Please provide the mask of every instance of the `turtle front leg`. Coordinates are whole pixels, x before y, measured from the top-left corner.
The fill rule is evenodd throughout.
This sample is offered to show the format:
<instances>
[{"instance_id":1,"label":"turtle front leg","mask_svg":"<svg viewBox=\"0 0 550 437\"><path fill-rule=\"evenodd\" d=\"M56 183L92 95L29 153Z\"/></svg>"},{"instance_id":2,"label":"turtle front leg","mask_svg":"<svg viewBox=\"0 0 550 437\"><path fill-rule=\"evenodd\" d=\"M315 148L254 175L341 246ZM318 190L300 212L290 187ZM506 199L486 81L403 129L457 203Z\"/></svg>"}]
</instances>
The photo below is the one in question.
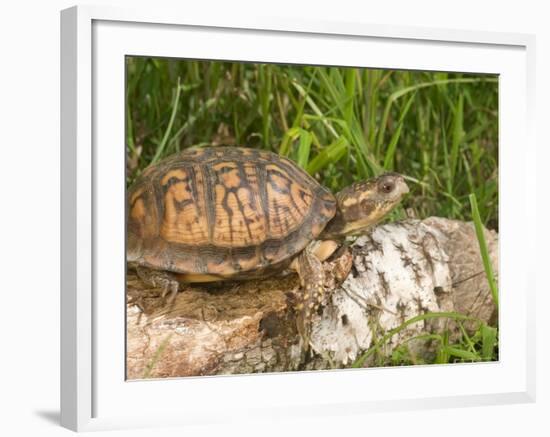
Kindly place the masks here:
<instances>
[{"instance_id":1,"label":"turtle front leg","mask_svg":"<svg viewBox=\"0 0 550 437\"><path fill-rule=\"evenodd\" d=\"M168 301L169 303L173 302L179 290L179 283L174 275L170 272L160 271L141 266L137 266L136 269L137 274L142 281L154 287L160 287L162 290L162 296L164 299L169 293Z\"/></svg>"},{"instance_id":2,"label":"turtle front leg","mask_svg":"<svg viewBox=\"0 0 550 437\"><path fill-rule=\"evenodd\" d=\"M292 262L291 266L298 274L300 278L301 288L301 292L297 300L295 307L297 311L297 328L304 344L304 349L308 349L310 345L311 325L315 313L324 299L324 287L325 275L321 261L315 254L316 245L312 243Z\"/></svg>"}]
</instances>

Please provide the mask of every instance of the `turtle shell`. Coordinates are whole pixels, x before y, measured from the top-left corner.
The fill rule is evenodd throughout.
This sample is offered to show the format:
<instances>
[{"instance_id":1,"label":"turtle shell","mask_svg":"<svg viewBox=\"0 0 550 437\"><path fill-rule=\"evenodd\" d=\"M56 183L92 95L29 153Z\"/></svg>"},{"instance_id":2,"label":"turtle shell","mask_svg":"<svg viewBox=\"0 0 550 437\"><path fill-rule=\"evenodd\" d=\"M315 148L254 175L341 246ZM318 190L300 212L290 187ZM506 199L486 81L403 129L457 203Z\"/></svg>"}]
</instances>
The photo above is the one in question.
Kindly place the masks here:
<instances>
[{"instance_id":1,"label":"turtle shell","mask_svg":"<svg viewBox=\"0 0 550 437\"><path fill-rule=\"evenodd\" d=\"M275 267L284 265L322 232L328 221L332 219L336 211L336 201L333 195L293 162L270 152L238 147L207 147L188 149L148 167L128 190L127 225L127 260L137 265L184 274L190 280L206 275L221 278L261 276Z\"/></svg>"}]
</instances>

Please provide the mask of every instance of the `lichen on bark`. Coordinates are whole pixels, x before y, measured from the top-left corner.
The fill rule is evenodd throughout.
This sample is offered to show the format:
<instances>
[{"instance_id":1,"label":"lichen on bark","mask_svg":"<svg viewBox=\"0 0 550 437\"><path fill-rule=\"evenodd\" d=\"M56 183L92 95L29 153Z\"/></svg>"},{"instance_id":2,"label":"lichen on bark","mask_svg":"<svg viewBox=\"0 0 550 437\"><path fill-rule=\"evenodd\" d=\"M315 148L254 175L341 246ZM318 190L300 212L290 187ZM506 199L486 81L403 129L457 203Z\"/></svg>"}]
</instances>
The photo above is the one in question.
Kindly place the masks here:
<instances>
[{"instance_id":1,"label":"lichen on bark","mask_svg":"<svg viewBox=\"0 0 550 437\"><path fill-rule=\"evenodd\" d=\"M127 375L129 379L206 375L329 369L348 367L383 334L415 316L429 312L457 312L494 324L496 312L484 272L474 228L471 223L433 217L423 220L409 220L382 225L363 235L350 245L353 266L350 274L341 285L335 286L334 274L347 256L345 251L324 264L327 275L327 287L333 288L326 303L314 320L311 338L311 350L306 355L296 331L292 297L299 289L298 278L292 274L264 279L220 284L214 287L186 286L171 305L167 305L158 290L149 288L130 272L127 276ZM389 354L394 346L423 332L458 331L448 318L436 318L411 324L389 339L381 353ZM492 231L485 231L494 271L498 271L498 235ZM432 352L429 342L412 341L407 344L416 355L429 357ZM466 329L475 327L466 323Z\"/></svg>"}]
</instances>

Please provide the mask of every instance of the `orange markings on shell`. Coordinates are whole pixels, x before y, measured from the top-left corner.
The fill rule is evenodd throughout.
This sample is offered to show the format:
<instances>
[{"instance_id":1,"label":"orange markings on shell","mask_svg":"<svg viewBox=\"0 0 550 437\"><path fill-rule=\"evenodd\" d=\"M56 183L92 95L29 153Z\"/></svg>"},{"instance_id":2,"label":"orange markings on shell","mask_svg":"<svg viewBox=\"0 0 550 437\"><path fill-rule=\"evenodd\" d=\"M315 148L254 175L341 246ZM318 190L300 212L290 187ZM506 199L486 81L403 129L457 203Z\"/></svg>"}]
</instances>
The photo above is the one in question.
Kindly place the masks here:
<instances>
[{"instance_id":1,"label":"orange markings on shell","mask_svg":"<svg viewBox=\"0 0 550 437\"><path fill-rule=\"evenodd\" d=\"M208 227L204 195L200 190L203 186L202 179L202 173L199 171L195 171L195 180L191 181L189 172L182 169L170 170L161 180L161 184L165 187L166 191L164 197L164 215L160 232L161 237L167 241L176 243L193 244L205 244L209 242L208 235ZM193 189L191 184L196 184L197 198L193 198ZM167 187L168 183L174 178L178 181Z\"/></svg>"},{"instance_id":2,"label":"orange markings on shell","mask_svg":"<svg viewBox=\"0 0 550 437\"><path fill-rule=\"evenodd\" d=\"M253 165L248 164L244 165L244 175L247 180L242 180L236 163L223 162L212 167L221 183L216 184L214 188L215 220L212 243L216 245L227 247L243 247L257 245L266 240L265 225L265 217L262 211L260 199L257 190L257 176Z\"/></svg>"},{"instance_id":3,"label":"orange markings on shell","mask_svg":"<svg viewBox=\"0 0 550 437\"><path fill-rule=\"evenodd\" d=\"M187 173L186 169L175 169L167 172L162 178L161 183L163 186L168 184L169 180L173 178L180 180L182 180L188 177L188 173Z\"/></svg>"},{"instance_id":4,"label":"orange markings on shell","mask_svg":"<svg viewBox=\"0 0 550 437\"><path fill-rule=\"evenodd\" d=\"M129 232L133 232L138 238L146 238L156 235L157 229L157 225L155 209L148 200L151 197L149 192L144 188L140 188L130 196L128 224Z\"/></svg>"},{"instance_id":5,"label":"orange markings on shell","mask_svg":"<svg viewBox=\"0 0 550 437\"><path fill-rule=\"evenodd\" d=\"M131 212L131 216L134 220L138 221L142 221L144 219L146 211L145 208L144 204L143 199L139 198L134 202Z\"/></svg>"},{"instance_id":6,"label":"orange markings on shell","mask_svg":"<svg viewBox=\"0 0 550 437\"><path fill-rule=\"evenodd\" d=\"M231 243L232 237L231 239L230 220L229 215L232 211L228 211L224 206L223 202L227 194L225 187L218 183L214 188L214 192L215 216L214 214L215 223L213 229L213 243L222 245Z\"/></svg>"},{"instance_id":7,"label":"orange markings on shell","mask_svg":"<svg viewBox=\"0 0 550 437\"><path fill-rule=\"evenodd\" d=\"M223 184L223 186L230 189L239 187L242 183L239 173L237 165L234 163L223 162L215 165L211 168L217 173L221 183Z\"/></svg>"},{"instance_id":8,"label":"orange markings on shell","mask_svg":"<svg viewBox=\"0 0 550 437\"><path fill-rule=\"evenodd\" d=\"M187 278L202 278L210 275L222 277L247 277L248 272L260 275L273 265L282 266L286 260L300 252L310 240L318 235L335 213L335 198L295 164L270 152L239 148L206 148L183 151L148 168L129 190L128 257L147 266L185 274Z\"/></svg>"},{"instance_id":9,"label":"orange markings on shell","mask_svg":"<svg viewBox=\"0 0 550 437\"><path fill-rule=\"evenodd\" d=\"M291 186L290 194L293 200L299 211L308 211L311 206L312 200L311 192L303 187L296 183L292 183Z\"/></svg>"},{"instance_id":10,"label":"orange markings on shell","mask_svg":"<svg viewBox=\"0 0 550 437\"><path fill-rule=\"evenodd\" d=\"M139 197L143 195L144 191L144 190L142 187L131 194L130 199L129 198L130 205L133 205Z\"/></svg>"},{"instance_id":11,"label":"orange markings on shell","mask_svg":"<svg viewBox=\"0 0 550 437\"><path fill-rule=\"evenodd\" d=\"M287 172L280 167L271 164L266 166L268 176L268 180L266 184L266 189L268 204L270 237L276 239L282 238L298 228L302 224L304 217L308 214L311 207L311 192L307 187L303 187L292 181ZM306 194L302 200L298 193L302 189Z\"/></svg>"},{"instance_id":12,"label":"orange markings on shell","mask_svg":"<svg viewBox=\"0 0 550 437\"><path fill-rule=\"evenodd\" d=\"M265 240L265 231L264 218L260 211L259 201L255 197L248 188L240 188L236 191L227 191L223 185L216 185L215 190L216 201L215 216L215 225L213 235L213 243L217 245L231 247L244 247L258 244ZM249 194L252 199L252 204L249 200Z\"/></svg>"}]
</instances>

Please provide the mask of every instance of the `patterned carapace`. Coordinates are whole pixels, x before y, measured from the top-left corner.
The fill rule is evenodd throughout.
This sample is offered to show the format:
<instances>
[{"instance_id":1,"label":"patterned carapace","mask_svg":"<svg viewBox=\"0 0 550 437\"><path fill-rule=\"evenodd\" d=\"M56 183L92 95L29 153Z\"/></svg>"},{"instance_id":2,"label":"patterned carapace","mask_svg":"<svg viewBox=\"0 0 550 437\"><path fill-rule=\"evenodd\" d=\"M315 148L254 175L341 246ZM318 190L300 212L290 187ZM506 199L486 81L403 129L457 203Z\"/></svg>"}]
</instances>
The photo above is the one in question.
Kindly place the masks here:
<instances>
[{"instance_id":1,"label":"patterned carapace","mask_svg":"<svg viewBox=\"0 0 550 437\"><path fill-rule=\"evenodd\" d=\"M336 198L291 161L270 152L244 148L226 147L205 147L188 149L147 168L128 191L128 261L150 268L184 274L187 282L200 281L207 275L222 279L259 276L285 265L310 242L318 236L336 212Z\"/></svg>"}]
</instances>

